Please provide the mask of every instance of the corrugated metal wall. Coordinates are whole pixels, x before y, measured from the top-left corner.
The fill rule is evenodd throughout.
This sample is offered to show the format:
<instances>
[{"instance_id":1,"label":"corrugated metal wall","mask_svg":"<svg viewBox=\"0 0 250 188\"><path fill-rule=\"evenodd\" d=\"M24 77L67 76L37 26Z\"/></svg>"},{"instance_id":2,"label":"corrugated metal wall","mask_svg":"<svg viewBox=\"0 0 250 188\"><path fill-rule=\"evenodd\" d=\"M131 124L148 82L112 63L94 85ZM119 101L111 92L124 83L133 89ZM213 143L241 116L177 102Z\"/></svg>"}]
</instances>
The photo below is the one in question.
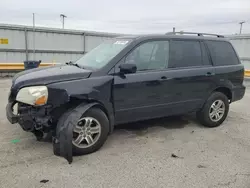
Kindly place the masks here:
<instances>
[{"instance_id":1,"label":"corrugated metal wall","mask_svg":"<svg viewBox=\"0 0 250 188\"><path fill-rule=\"evenodd\" d=\"M52 62L59 63L63 63L71 60L75 60L79 58L82 54L87 52L98 45L103 41L110 38L121 35L119 34L115 34L95 32L91 32L71 30L56 29L46 28L36 28L34 33L32 27L9 25L0 25L0 39L8 39L8 44L0 44L0 63L17 63L22 62L25 60L40 60L47 63ZM35 53L33 53L33 49L35 49Z\"/></svg>"},{"instance_id":2,"label":"corrugated metal wall","mask_svg":"<svg viewBox=\"0 0 250 188\"><path fill-rule=\"evenodd\" d=\"M231 42L235 48L237 52L240 57L242 63L244 64L245 68L245 69L250 70L250 35L231 35L233 36L228 36Z\"/></svg>"},{"instance_id":3,"label":"corrugated metal wall","mask_svg":"<svg viewBox=\"0 0 250 188\"><path fill-rule=\"evenodd\" d=\"M69 30L46 28L36 28L34 33L32 27L9 25L0 25L0 63L13 63L22 62L25 60L42 60L42 62L51 63L49 62L62 63L72 60L77 60L82 54L89 51L98 45L105 40L114 37L121 35L122 34L115 34L95 32L90 32L75 30ZM227 37L229 38L236 49L240 57L246 68L250 70L250 35L232 35ZM1 43L1 39L8 39L8 44L4 43ZM34 45L33 34L35 39L35 46ZM35 54L33 54L33 49L35 48Z\"/></svg>"}]
</instances>

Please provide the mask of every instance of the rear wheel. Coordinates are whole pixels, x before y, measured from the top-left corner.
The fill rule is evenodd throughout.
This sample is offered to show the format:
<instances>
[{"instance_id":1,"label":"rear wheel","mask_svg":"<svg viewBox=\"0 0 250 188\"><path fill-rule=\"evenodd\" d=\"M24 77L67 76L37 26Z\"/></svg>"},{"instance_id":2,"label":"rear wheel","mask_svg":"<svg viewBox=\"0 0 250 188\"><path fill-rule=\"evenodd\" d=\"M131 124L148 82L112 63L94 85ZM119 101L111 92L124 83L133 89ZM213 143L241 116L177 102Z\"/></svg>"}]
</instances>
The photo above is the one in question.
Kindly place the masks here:
<instances>
[{"instance_id":1,"label":"rear wheel","mask_svg":"<svg viewBox=\"0 0 250 188\"><path fill-rule=\"evenodd\" d=\"M226 118L229 110L229 100L227 97L227 96L220 92L213 92L206 102L201 110L197 112L197 118L201 123L202 124L207 127L216 127L222 124Z\"/></svg>"}]
</instances>

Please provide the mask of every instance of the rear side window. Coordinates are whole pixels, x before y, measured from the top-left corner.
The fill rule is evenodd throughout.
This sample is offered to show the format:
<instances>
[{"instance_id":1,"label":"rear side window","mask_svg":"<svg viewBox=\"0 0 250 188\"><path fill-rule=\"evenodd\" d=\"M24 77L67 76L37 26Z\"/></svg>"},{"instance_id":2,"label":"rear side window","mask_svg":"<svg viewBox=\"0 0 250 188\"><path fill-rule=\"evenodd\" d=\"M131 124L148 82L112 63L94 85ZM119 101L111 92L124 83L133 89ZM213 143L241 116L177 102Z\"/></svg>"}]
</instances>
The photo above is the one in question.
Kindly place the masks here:
<instances>
[{"instance_id":1,"label":"rear side window","mask_svg":"<svg viewBox=\"0 0 250 188\"><path fill-rule=\"evenodd\" d=\"M218 66L231 65L239 64L240 63L232 46L229 42L219 41L206 41L207 44L213 61L214 65Z\"/></svg>"},{"instance_id":2,"label":"rear side window","mask_svg":"<svg viewBox=\"0 0 250 188\"><path fill-rule=\"evenodd\" d=\"M170 46L170 57L169 68L187 67L198 66L202 66L202 56L200 42L198 41L185 41L177 40L175 41L171 41Z\"/></svg>"}]
</instances>

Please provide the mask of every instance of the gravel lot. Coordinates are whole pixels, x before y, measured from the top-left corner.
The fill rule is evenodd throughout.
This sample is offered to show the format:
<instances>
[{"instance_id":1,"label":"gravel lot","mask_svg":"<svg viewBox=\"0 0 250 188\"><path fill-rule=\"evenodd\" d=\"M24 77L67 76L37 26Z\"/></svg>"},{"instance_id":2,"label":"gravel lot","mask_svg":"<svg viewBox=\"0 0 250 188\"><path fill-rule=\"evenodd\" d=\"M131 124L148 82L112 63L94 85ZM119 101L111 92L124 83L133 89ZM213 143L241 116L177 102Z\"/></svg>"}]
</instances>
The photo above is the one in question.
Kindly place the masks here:
<instances>
[{"instance_id":1,"label":"gravel lot","mask_svg":"<svg viewBox=\"0 0 250 188\"><path fill-rule=\"evenodd\" d=\"M108 188L125 188L150 187L158 188L163 187L172 188L222 188L226 187L239 188L250 188L250 152L250 90L248 89L243 100L232 104L228 118L221 127L211 129L200 126L192 116L170 118L120 126L116 128L114 134L111 135L102 149L95 153L86 156L74 157L74 162L70 165L62 158L57 157L53 155L52 144L37 142L32 134L24 132L18 125L12 125L6 120L5 113L5 107L10 84L10 80L3 78L0 82L0 176L0 188L7 188L54 187L63 188L80 187L97 188L101 187ZM12 143L14 139L18 139L16 143ZM250 86L250 82L246 82L246 85ZM173 153L178 157L171 157Z\"/></svg>"}]
</instances>

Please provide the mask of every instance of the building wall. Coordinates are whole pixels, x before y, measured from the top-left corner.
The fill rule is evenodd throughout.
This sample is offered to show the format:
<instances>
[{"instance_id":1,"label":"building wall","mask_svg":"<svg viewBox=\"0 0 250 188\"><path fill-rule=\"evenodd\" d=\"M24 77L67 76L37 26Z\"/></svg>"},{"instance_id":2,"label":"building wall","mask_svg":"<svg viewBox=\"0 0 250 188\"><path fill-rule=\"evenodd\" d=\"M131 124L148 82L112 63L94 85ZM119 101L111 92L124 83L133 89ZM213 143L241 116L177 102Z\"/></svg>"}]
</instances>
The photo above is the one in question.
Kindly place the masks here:
<instances>
[{"instance_id":1,"label":"building wall","mask_svg":"<svg viewBox=\"0 0 250 188\"><path fill-rule=\"evenodd\" d=\"M235 48L240 58L242 63L244 64L245 68L245 69L250 70L250 34L246 35L234 35L228 36L228 37Z\"/></svg>"},{"instance_id":2,"label":"building wall","mask_svg":"<svg viewBox=\"0 0 250 188\"><path fill-rule=\"evenodd\" d=\"M41 60L46 63L53 62L58 63L62 63L75 60L81 57L85 53L89 51L98 45L105 40L119 35L121 34L115 34L95 32L90 32L74 30L55 29L49 28L35 28L35 33L32 27L23 26L7 25L0 25L0 39L8 39L8 44L0 44L0 63L15 63L22 62L26 60Z\"/></svg>"},{"instance_id":3,"label":"building wall","mask_svg":"<svg viewBox=\"0 0 250 188\"><path fill-rule=\"evenodd\" d=\"M121 35L122 34L115 34L95 32L91 32L76 30L53 29L51 28L35 28L35 33L32 27L23 26L7 25L0 24L0 63L13 63L22 62L25 60L41 60L46 63L53 62L58 63L62 63L75 60L81 57L85 53L89 51L98 45L105 40L114 37ZM227 36L230 40L235 48L240 57L242 62L246 68L250 70L250 35L230 35L232 36ZM1 39L8 39L8 44L1 44ZM35 53L32 52L35 48ZM34 36L35 42L33 39Z\"/></svg>"},{"instance_id":4,"label":"building wall","mask_svg":"<svg viewBox=\"0 0 250 188\"><path fill-rule=\"evenodd\" d=\"M25 60L26 58L26 57L25 53L19 52L1 52L1 48L0 50L0 63L19 63Z\"/></svg>"}]
</instances>

